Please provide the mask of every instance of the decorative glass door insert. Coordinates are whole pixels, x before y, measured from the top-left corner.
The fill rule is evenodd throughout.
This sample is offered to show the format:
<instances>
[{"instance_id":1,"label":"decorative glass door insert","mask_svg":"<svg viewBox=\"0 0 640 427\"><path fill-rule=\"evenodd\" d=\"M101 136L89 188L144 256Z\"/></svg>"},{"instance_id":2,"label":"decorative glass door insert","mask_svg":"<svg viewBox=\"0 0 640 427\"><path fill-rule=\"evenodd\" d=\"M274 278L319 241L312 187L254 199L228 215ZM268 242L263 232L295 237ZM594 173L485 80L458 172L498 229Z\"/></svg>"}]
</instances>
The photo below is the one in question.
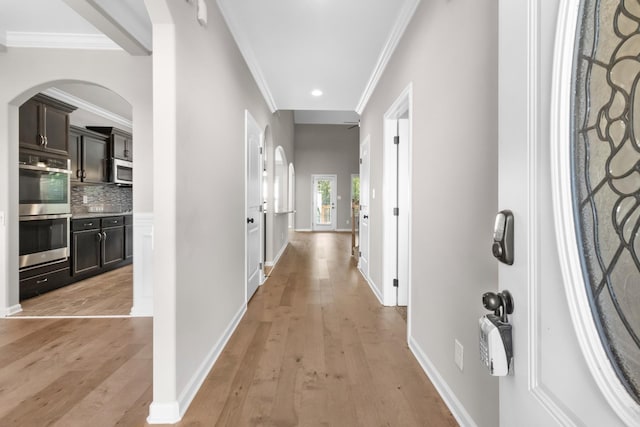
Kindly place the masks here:
<instances>
[{"instance_id":1,"label":"decorative glass door insert","mask_svg":"<svg viewBox=\"0 0 640 427\"><path fill-rule=\"evenodd\" d=\"M572 146L573 204L577 238L587 293L593 317L604 348L613 367L621 382L636 402L640 403L640 160L640 5L637 0L583 0L580 5L575 46L572 89Z\"/></svg>"}]
</instances>

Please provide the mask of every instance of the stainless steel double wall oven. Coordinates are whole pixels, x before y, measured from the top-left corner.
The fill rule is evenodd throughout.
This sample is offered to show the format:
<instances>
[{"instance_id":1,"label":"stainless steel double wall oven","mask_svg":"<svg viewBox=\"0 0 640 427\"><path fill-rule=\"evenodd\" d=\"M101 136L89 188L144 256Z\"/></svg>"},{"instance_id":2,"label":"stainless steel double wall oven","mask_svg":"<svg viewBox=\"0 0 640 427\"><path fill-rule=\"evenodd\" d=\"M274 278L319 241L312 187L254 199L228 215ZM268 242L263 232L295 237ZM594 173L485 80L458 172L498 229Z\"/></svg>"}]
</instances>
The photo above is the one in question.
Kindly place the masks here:
<instances>
[{"instance_id":1,"label":"stainless steel double wall oven","mask_svg":"<svg viewBox=\"0 0 640 427\"><path fill-rule=\"evenodd\" d=\"M69 160L25 153L21 153L19 157L19 212L20 216L19 239L19 265L21 269L38 265L66 260L70 252L69 245L71 209L70 178L71 173Z\"/></svg>"}]
</instances>

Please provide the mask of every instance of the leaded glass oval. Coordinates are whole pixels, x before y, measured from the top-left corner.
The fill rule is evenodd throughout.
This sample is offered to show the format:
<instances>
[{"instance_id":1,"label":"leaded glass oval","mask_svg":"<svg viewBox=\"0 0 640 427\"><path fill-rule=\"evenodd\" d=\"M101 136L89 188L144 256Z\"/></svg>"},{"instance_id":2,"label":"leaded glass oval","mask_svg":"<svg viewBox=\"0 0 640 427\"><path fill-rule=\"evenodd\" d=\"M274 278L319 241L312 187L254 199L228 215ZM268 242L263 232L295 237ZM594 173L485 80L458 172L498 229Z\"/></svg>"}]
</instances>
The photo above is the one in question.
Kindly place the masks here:
<instances>
[{"instance_id":1,"label":"leaded glass oval","mask_svg":"<svg viewBox=\"0 0 640 427\"><path fill-rule=\"evenodd\" d=\"M636 0L582 0L575 47L574 65L572 115L573 125L572 142L573 205L584 278L592 312L602 343L619 378L632 397L640 404L640 129L640 2Z\"/></svg>"}]
</instances>

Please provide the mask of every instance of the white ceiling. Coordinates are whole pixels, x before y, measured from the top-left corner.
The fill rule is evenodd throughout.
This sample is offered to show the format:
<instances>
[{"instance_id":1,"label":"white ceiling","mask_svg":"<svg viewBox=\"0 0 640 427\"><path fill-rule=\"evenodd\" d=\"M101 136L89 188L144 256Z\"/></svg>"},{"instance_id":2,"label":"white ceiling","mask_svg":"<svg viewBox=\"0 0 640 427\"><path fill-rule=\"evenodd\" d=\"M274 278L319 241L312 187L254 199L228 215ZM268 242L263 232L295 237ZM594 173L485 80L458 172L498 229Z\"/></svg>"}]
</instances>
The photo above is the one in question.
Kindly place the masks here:
<instances>
[{"instance_id":1,"label":"white ceiling","mask_svg":"<svg viewBox=\"0 0 640 427\"><path fill-rule=\"evenodd\" d=\"M357 121L353 112L361 112L420 0L216 0L271 110L307 110L302 114L296 114L296 123L337 123ZM12 47L53 47L107 49L118 49L122 46L133 54L147 54L151 49L151 26L143 0L92 0L92 4L107 21L115 20L125 29L124 33L114 34L92 10L87 13L85 0L0 0L0 45ZM315 98L310 92L319 88L324 94Z\"/></svg>"}]
</instances>

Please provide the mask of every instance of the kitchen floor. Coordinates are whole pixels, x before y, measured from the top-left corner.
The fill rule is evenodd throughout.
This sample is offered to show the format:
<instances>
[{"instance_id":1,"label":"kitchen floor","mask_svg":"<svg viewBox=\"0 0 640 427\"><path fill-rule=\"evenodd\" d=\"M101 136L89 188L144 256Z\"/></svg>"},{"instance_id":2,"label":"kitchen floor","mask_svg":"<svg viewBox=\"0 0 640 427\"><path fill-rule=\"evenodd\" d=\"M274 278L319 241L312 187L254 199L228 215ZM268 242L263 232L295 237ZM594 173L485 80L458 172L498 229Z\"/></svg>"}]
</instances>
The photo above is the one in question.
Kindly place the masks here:
<instances>
[{"instance_id":1,"label":"kitchen floor","mask_svg":"<svg viewBox=\"0 0 640 427\"><path fill-rule=\"evenodd\" d=\"M129 315L133 304L133 266L130 265L99 275L21 302L22 311L11 317L40 316L114 316Z\"/></svg>"}]
</instances>

